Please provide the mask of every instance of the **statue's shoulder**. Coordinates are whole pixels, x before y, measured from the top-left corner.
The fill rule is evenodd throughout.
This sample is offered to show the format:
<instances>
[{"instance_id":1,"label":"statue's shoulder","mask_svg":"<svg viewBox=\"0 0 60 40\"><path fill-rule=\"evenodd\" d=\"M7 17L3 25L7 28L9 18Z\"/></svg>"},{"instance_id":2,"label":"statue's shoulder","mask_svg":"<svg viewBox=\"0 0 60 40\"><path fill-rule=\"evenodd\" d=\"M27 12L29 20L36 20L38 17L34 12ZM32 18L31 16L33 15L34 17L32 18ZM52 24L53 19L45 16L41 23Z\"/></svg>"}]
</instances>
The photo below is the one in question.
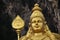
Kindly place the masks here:
<instances>
[{"instance_id":1,"label":"statue's shoulder","mask_svg":"<svg viewBox=\"0 0 60 40\"><path fill-rule=\"evenodd\" d=\"M26 40L26 35L25 35L21 37L20 40Z\"/></svg>"},{"instance_id":2,"label":"statue's shoulder","mask_svg":"<svg viewBox=\"0 0 60 40\"><path fill-rule=\"evenodd\" d=\"M52 34L59 40L60 40L60 34L54 33Z\"/></svg>"}]
</instances>

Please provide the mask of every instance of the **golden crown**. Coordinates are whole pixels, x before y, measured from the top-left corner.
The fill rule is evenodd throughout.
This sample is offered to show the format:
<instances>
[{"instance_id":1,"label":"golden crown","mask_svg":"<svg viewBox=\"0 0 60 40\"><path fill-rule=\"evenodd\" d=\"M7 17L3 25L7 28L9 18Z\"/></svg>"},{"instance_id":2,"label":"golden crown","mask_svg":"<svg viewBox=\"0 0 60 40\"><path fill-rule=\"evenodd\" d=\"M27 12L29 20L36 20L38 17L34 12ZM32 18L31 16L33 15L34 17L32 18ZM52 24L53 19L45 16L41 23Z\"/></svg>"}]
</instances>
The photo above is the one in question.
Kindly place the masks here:
<instances>
[{"instance_id":1,"label":"golden crown","mask_svg":"<svg viewBox=\"0 0 60 40\"><path fill-rule=\"evenodd\" d=\"M30 19L34 18L35 17L40 17L44 20L45 20L44 16L41 11L42 11L42 10L37 3L33 6L35 7L32 9L32 13L30 17Z\"/></svg>"}]
</instances>

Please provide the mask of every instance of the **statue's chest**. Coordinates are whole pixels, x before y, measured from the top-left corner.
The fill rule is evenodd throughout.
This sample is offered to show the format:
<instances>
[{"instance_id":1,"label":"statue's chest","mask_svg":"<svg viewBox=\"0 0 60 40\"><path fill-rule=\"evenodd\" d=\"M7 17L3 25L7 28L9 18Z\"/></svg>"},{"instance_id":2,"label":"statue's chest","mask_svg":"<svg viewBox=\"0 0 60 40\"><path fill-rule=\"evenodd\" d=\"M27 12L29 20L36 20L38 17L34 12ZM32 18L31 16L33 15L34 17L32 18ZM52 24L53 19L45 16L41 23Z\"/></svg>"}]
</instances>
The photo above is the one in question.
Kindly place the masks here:
<instances>
[{"instance_id":1,"label":"statue's chest","mask_svg":"<svg viewBox=\"0 0 60 40\"><path fill-rule=\"evenodd\" d=\"M27 40L42 40L46 38L46 36L44 35L33 35Z\"/></svg>"},{"instance_id":2,"label":"statue's chest","mask_svg":"<svg viewBox=\"0 0 60 40\"><path fill-rule=\"evenodd\" d=\"M33 35L29 38L27 39L29 40L50 40L50 38L45 35Z\"/></svg>"},{"instance_id":3,"label":"statue's chest","mask_svg":"<svg viewBox=\"0 0 60 40\"><path fill-rule=\"evenodd\" d=\"M43 40L41 39L45 38L45 36L35 35L37 36L33 36L32 35L31 40Z\"/></svg>"}]
</instances>

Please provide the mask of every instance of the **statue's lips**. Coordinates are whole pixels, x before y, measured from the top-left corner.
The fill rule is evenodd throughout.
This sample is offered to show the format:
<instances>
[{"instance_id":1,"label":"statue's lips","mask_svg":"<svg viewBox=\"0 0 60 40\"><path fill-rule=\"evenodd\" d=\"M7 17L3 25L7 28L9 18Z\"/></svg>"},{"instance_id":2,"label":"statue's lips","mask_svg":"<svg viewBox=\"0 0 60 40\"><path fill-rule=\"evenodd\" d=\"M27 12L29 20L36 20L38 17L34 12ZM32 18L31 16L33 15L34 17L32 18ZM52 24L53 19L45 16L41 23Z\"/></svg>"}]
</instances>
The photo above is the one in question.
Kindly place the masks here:
<instances>
[{"instance_id":1,"label":"statue's lips","mask_svg":"<svg viewBox=\"0 0 60 40\"><path fill-rule=\"evenodd\" d=\"M34 26L37 28L39 28L39 26Z\"/></svg>"}]
</instances>

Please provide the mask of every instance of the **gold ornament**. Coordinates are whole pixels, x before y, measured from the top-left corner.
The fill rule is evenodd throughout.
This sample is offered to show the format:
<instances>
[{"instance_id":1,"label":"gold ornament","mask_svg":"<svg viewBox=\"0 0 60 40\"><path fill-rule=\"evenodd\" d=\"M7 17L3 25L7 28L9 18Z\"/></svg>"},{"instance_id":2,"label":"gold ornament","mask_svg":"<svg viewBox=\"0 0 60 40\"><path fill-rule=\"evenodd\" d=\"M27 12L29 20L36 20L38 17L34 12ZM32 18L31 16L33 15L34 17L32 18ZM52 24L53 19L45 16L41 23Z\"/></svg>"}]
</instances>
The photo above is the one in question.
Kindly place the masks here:
<instances>
[{"instance_id":1,"label":"gold ornament","mask_svg":"<svg viewBox=\"0 0 60 40\"><path fill-rule=\"evenodd\" d=\"M32 8L32 13L30 17L30 19L34 18L35 17L39 17L43 19L44 20L45 20L44 16L41 11L43 10L38 6L40 5L36 4L35 3L33 10Z\"/></svg>"},{"instance_id":2,"label":"gold ornament","mask_svg":"<svg viewBox=\"0 0 60 40\"><path fill-rule=\"evenodd\" d=\"M24 22L22 18L18 15L17 16L14 20L13 19L12 26L14 29L20 29L24 27Z\"/></svg>"},{"instance_id":3,"label":"gold ornament","mask_svg":"<svg viewBox=\"0 0 60 40\"><path fill-rule=\"evenodd\" d=\"M20 32L21 30L24 26L24 22L22 18L18 15L17 16L14 20L13 19L12 26L15 30L16 28L17 36L18 40L19 40L20 36Z\"/></svg>"}]
</instances>

